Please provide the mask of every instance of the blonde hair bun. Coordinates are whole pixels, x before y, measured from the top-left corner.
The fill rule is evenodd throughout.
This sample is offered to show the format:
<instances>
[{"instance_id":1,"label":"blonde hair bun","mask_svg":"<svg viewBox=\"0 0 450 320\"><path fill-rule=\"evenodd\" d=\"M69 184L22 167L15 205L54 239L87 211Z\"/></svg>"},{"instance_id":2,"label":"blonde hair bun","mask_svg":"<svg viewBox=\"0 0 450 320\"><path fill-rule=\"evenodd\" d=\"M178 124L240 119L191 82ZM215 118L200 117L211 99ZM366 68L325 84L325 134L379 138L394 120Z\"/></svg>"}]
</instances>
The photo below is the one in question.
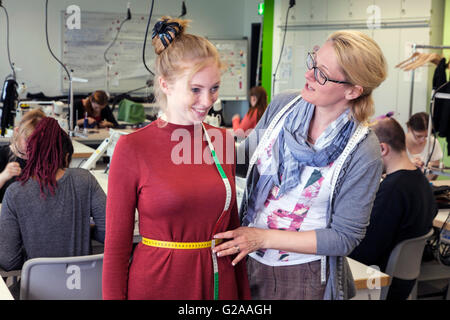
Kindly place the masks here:
<instances>
[{"instance_id":1,"label":"blonde hair bun","mask_svg":"<svg viewBox=\"0 0 450 320\"><path fill-rule=\"evenodd\" d=\"M155 25L152 32L152 44L157 55L160 55L179 35L183 34L188 25L189 21L180 19L173 19L167 16L163 16Z\"/></svg>"}]
</instances>

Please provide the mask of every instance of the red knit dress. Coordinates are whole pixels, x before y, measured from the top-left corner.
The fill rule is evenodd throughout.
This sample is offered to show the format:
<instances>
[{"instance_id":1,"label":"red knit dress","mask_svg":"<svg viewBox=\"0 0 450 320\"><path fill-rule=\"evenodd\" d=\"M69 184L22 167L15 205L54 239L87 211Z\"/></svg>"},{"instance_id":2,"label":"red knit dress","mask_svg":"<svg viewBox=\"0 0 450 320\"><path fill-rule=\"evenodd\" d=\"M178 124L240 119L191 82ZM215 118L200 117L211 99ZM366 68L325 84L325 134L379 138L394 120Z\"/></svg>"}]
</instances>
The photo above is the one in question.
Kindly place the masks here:
<instances>
[{"instance_id":1,"label":"red knit dress","mask_svg":"<svg viewBox=\"0 0 450 320\"><path fill-rule=\"evenodd\" d=\"M139 214L139 231L143 237L156 240L179 242L202 242L211 240L213 234L233 229L239 226L235 192L234 140L224 130L205 125L219 159L232 187L233 192L231 204L220 223L216 226L224 207L226 194L224 185L213 160L200 125L194 126L176 125L157 120L146 127L128 135L121 137L115 148L110 167L106 214L106 232L103 274L103 299L213 299L214 295L211 248L197 249L172 249L152 247L139 243L132 253L132 242L136 207ZM219 299L251 299L244 261L234 267L230 264L234 256L218 257L219 275Z\"/></svg>"}]
</instances>

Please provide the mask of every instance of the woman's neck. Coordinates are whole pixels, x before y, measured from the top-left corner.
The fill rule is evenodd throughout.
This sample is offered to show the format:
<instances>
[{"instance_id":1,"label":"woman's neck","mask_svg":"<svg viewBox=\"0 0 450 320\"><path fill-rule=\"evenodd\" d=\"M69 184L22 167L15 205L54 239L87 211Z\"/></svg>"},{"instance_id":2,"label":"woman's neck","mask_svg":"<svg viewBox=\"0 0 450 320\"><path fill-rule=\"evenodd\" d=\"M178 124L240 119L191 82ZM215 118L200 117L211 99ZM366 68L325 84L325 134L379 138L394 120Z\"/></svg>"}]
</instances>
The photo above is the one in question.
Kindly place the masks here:
<instances>
[{"instance_id":1,"label":"woman's neck","mask_svg":"<svg viewBox=\"0 0 450 320\"><path fill-rule=\"evenodd\" d=\"M316 106L312 117L310 122L309 127L308 133L309 137L315 141L330 124L334 121L339 118L340 115L348 109L348 107L330 109Z\"/></svg>"}]
</instances>

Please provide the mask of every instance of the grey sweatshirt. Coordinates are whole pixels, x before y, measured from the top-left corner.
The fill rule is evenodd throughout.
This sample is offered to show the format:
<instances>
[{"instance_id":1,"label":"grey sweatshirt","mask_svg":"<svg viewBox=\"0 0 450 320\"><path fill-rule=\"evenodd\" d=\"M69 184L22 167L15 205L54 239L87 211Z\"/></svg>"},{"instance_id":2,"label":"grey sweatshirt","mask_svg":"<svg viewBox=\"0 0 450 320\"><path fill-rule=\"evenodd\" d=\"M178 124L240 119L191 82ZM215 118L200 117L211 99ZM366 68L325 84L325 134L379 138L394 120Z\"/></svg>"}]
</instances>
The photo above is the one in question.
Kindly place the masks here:
<instances>
[{"instance_id":1,"label":"grey sweatshirt","mask_svg":"<svg viewBox=\"0 0 450 320\"><path fill-rule=\"evenodd\" d=\"M379 143L374 133L371 130L347 157L338 176L333 195L327 214L327 226L323 229L316 230L317 246L317 255L328 256L329 275L324 299L349 299L355 295L355 288L353 278L348 263L344 257L351 253L364 237L366 229L369 223L370 215L374 200L377 192L382 171L382 164ZM300 93L292 91L276 95L256 127L245 141L238 148L238 163L248 163L259 141L272 120L281 109ZM250 174L240 210L241 219L246 212L248 198L257 182L250 179L255 175ZM252 170L257 170L255 165Z\"/></svg>"},{"instance_id":2,"label":"grey sweatshirt","mask_svg":"<svg viewBox=\"0 0 450 320\"><path fill-rule=\"evenodd\" d=\"M91 234L90 217L92 217L95 225L93 238L104 243L105 231L105 211L106 195L92 174L87 170L75 168L68 168L61 179L57 181L56 195L52 195L46 190L47 198L43 199L40 194L40 189L37 181L29 179L23 186L21 182L16 182L9 186L4 196L0 217L0 267L6 270L19 269L27 259L39 257L63 257L85 255L91 254Z\"/></svg>"}]
</instances>

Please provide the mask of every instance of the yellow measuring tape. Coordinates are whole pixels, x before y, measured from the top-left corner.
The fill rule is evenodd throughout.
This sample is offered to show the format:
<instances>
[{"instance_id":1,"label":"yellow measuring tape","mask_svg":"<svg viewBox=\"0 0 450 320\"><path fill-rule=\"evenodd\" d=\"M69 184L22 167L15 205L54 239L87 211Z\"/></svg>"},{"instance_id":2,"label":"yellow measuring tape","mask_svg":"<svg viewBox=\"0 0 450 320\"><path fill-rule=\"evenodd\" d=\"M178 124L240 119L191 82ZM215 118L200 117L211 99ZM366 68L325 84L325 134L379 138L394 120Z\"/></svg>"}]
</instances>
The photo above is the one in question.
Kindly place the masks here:
<instances>
[{"instance_id":1,"label":"yellow measuring tape","mask_svg":"<svg viewBox=\"0 0 450 320\"><path fill-rule=\"evenodd\" d=\"M208 248L212 246L212 241L198 242L177 242L163 241L150 239L143 237L142 238L142 243L148 246L163 248L174 249L197 249ZM221 242L222 242L222 239L217 239L216 241L216 245Z\"/></svg>"}]
</instances>

